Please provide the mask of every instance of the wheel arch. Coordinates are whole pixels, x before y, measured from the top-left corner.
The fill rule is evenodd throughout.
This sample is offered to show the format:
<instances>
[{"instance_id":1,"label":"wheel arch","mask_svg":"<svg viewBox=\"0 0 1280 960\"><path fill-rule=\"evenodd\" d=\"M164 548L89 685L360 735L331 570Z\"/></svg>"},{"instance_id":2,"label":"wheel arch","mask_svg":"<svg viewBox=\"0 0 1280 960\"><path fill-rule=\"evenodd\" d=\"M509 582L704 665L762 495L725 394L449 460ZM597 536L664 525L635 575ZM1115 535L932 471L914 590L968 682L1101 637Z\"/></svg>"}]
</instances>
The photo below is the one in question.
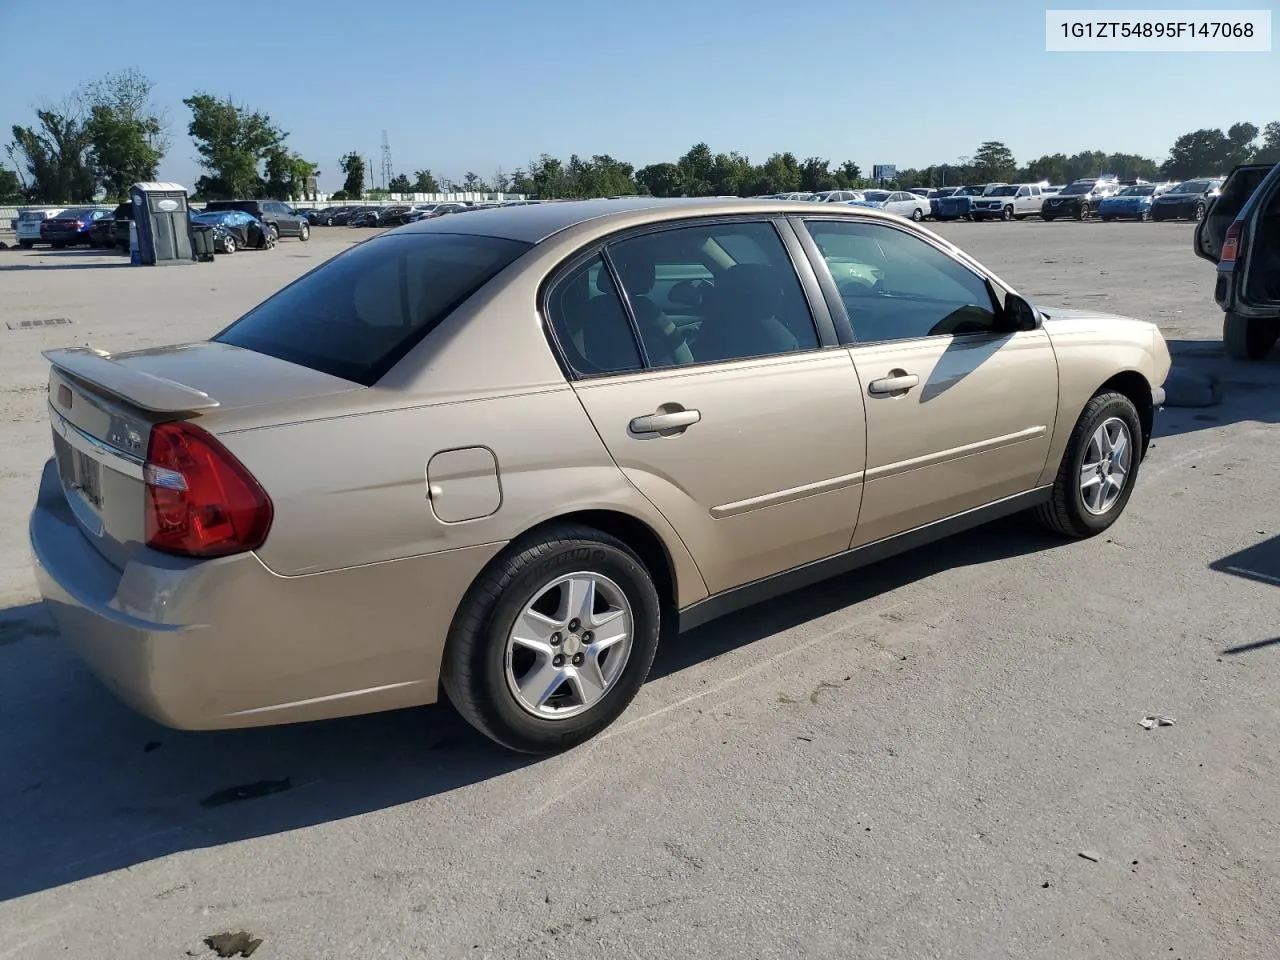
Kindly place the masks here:
<instances>
[{"instance_id":1,"label":"wheel arch","mask_svg":"<svg viewBox=\"0 0 1280 960\"><path fill-rule=\"evenodd\" d=\"M1142 373L1135 370L1126 370L1112 376L1100 386L1094 394L1108 390L1113 390L1127 397L1137 409L1142 430L1142 440L1141 451L1144 458L1151 440L1154 422L1154 408L1150 382Z\"/></svg>"}]
</instances>

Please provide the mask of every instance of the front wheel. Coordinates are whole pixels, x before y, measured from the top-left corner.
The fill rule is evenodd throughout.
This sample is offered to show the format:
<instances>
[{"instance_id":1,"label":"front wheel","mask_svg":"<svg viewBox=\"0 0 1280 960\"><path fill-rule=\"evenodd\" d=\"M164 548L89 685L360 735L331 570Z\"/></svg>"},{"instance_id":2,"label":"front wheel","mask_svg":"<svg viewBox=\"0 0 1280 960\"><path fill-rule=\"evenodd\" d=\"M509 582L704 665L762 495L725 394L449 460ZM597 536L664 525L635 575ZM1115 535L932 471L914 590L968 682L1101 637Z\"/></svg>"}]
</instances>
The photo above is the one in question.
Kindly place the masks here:
<instances>
[{"instance_id":1,"label":"front wheel","mask_svg":"<svg viewBox=\"0 0 1280 960\"><path fill-rule=\"evenodd\" d=\"M1013 207L1006 205L1001 212L1001 219L1006 222L1012 220L1014 215Z\"/></svg>"},{"instance_id":2,"label":"front wheel","mask_svg":"<svg viewBox=\"0 0 1280 960\"><path fill-rule=\"evenodd\" d=\"M1052 489L1051 500L1037 508L1038 518L1047 528L1065 537L1080 539L1094 536L1110 527L1125 509L1137 477L1143 442L1138 411L1130 399L1119 392L1104 390L1095 395L1086 405L1071 435Z\"/></svg>"},{"instance_id":3,"label":"front wheel","mask_svg":"<svg viewBox=\"0 0 1280 960\"><path fill-rule=\"evenodd\" d=\"M1193 213L1193 220L1197 222L1201 221L1205 215L1206 209L1206 205L1202 203L1196 206Z\"/></svg>"},{"instance_id":4,"label":"front wheel","mask_svg":"<svg viewBox=\"0 0 1280 960\"><path fill-rule=\"evenodd\" d=\"M912 212L911 219L916 222L920 222L925 218L921 208L915 207Z\"/></svg>"},{"instance_id":5,"label":"front wheel","mask_svg":"<svg viewBox=\"0 0 1280 960\"><path fill-rule=\"evenodd\" d=\"M446 645L441 682L455 708L477 729L508 749L529 753L549 753L571 748L597 735L622 713L644 683L657 649L661 608L653 579L641 560L621 540L589 527L564 524L549 529L512 546L480 576L460 605Z\"/></svg>"},{"instance_id":6,"label":"front wheel","mask_svg":"<svg viewBox=\"0 0 1280 960\"><path fill-rule=\"evenodd\" d=\"M234 254L237 250L237 244L235 238L232 236L227 236L223 242L223 253L229 255Z\"/></svg>"},{"instance_id":7,"label":"front wheel","mask_svg":"<svg viewBox=\"0 0 1280 960\"><path fill-rule=\"evenodd\" d=\"M1151 215L1149 211L1142 211L1138 218L1140 222L1149 222L1151 219Z\"/></svg>"},{"instance_id":8,"label":"front wheel","mask_svg":"<svg viewBox=\"0 0 1280 960\"><path fill-rule=\"evenodd\" d=\"M300 241L305 242L309 240L310 232L310 228L309 224L304 222L300 225L299 236Z\"/></svg>"},{"instance_id":9,"label":"front wheel","mask_svg":"<svg viewBox=\"0 0 1280 960\"><path fill-rule=\"evenodd\" d=\"M1082 205L1082 206L1078 208L1075 214L1075 219L1082 221L1088 217L1089 213L1088 208Z\"/></svg>"},{"instance_id":10,"label":"front wheel","mask_svg":"<svg viewBox=\"0 0 1280 960\"><path fill-rule=\"evenodd\" d=\"M1224 315L1223 330L1223 341L1225 350L1229 357L1239 360L1256 361L1264 359L1270 352L1280 338L1280 320L1244 317L1236 313L1229 312Z\"/></svg>"}]
</instances>

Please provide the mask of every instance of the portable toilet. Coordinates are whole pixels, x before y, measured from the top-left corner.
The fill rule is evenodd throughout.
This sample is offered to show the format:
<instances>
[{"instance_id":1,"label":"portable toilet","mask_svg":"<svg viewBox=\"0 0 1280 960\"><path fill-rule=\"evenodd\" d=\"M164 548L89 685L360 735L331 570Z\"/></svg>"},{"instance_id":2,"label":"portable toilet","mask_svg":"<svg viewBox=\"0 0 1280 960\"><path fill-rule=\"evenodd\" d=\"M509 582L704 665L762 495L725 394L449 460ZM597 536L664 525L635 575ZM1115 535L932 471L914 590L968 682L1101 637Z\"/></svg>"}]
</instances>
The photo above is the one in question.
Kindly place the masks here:
<instances>
[{"instance_id":1,"label":"portable toilet","mask_svg":"<svg viewBox=\"0 0 1280 960\"><path fill-rule=\"evenodd\" d=\"M144 265L166 265L196 262L186 189L181 184L167 182L134 183L129 192L138 236L139 262Z\"/></svg>"}]
</instances>

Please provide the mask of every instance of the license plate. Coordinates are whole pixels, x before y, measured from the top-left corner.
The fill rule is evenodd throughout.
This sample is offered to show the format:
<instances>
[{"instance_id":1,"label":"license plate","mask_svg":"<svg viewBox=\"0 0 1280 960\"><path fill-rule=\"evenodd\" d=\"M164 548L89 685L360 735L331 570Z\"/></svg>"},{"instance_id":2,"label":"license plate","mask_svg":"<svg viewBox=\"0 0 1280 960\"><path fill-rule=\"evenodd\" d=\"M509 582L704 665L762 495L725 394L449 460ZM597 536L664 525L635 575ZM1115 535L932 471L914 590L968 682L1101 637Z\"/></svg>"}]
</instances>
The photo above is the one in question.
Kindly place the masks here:
<instances>
[{"instance_id":1,"label":"license plate","mask_svg":"<svg viewBox=\"0 0 1280 960\"><path fill-rule=\"evenodd\" d=\"M79 451L75 451L76 471L76 486L88 501L96 507L101 507L102 503L101 490L101 465L95 460Z\"/></svg>"}]
</instances>

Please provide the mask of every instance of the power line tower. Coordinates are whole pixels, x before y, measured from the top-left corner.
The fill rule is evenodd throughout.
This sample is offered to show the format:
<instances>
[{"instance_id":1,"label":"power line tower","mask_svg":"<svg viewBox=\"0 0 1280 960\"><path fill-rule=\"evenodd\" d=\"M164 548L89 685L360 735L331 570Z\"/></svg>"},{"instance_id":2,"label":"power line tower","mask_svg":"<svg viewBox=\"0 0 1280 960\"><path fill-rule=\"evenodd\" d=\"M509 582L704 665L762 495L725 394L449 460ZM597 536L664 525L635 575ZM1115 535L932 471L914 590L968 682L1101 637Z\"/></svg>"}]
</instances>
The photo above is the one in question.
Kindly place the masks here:
<instances>
[{"instance_id":1,"label":"power line tower","mask_svg":"<svg viewBox=\"0 0 1280 960\"><path fill-rule=\"evenodd\" d=\"M390 146L387 131L383 129L382 133L381 150L381 163L382 189L389 189L389 183L394 178Z\"/></svg>"}]
</instances>

